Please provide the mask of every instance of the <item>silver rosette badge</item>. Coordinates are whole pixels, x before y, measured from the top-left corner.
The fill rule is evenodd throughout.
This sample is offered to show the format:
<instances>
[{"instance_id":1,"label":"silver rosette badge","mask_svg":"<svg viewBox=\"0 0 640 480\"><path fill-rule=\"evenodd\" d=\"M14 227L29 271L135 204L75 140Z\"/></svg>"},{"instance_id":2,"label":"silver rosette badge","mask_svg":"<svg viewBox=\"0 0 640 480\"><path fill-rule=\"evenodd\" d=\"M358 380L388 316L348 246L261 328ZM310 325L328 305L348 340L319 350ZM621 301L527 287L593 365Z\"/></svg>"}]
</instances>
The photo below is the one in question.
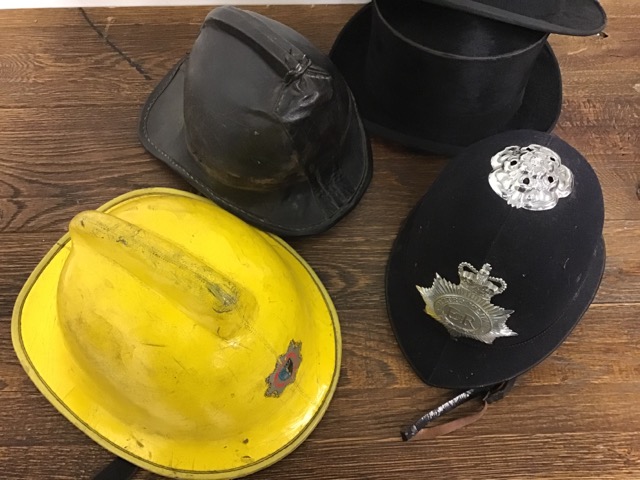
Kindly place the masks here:
<instances>
[{"instance_id":1,"label":"silver rosette badge","mask_svg":"<svg viewBox=\"0 0 640 480\"><path fill-rule=\"evenodd\" d=\"M569 168L561 163L560 156L551 149L536 144L532 144L526 147L512 146L503 149L491 158L491 165L493 169L488 178L491 188L512 207L535 211L544 211L554 208L560 199L570 195L573 188L573 175Z\"/></svg>"},{"instance_id":2,"label":"silver rosette badge","mask_svg":"<svg viewBox=\"0 0 640 480\"><path fill-rule=\"evenodd\" d=\"M505 291L507 287L506 282L500 278L489 276L491 266L486 264L479 270L467 262L463 262L457 267L460 281L458 285L452 283L437 274L430 288L415 286L425 302L425 312L445 326L451 335L455 337L464 336L489 344L499 337L514 336L518 334L511 330L505 323L514 311L491 304L491 298Z\"/></svg>"}]
</instances>

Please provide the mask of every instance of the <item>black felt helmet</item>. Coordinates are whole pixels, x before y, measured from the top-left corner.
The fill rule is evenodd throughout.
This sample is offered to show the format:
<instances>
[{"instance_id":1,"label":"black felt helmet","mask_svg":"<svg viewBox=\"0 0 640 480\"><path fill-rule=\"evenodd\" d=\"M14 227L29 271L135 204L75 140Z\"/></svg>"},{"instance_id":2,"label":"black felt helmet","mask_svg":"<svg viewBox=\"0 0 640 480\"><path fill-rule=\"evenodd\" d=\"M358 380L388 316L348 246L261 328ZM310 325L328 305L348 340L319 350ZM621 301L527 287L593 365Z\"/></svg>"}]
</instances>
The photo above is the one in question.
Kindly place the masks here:
<instances>
[{"instance_id":1,"label":"black felt helmet","mask_svg":"<svg viewBox=\"0 0 640 480\"><path fill-rule=\"evenodd\" d=\"M208 13L192 50L157 86L143 108L139 130L140 139L145 148L176 171L199 191L244 220L260 228L280 235L291 236L314 234L328 229L351 210L361 198L370 182L372 167L369 144L348 86L329 59L300 34L282 24L255 13L224 5Z\"/></svg>"},{"instance_id":2,"label":"black felt helmet","mask_svg":"<svg viewBox=\"0 0 640 480\"><path fill-rule=\"evenodd\" d=\"M596 175L582 155L558 137L540 132L522 130L503 133L478 142L451 161L408 217L401 228L391 252L386 275L386 294L389 317L399 344L415 371L425 383L437 387L464 389L491 386L514 378L538 364L561 344L589 307L599 286L605 263L605 251L602 235L604 212L602 192Z\"/></svg>"}]
</instances>

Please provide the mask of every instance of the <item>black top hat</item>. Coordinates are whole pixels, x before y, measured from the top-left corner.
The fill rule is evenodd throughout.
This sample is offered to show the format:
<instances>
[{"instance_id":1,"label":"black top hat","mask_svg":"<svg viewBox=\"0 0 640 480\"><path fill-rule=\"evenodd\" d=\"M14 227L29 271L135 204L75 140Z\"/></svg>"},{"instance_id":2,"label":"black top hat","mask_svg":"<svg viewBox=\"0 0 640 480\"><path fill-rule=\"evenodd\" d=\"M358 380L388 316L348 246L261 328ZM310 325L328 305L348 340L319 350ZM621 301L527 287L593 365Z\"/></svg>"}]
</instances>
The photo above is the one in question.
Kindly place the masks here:
<instances>
[{"instance_id":1,"label":"black top hat","mask_svg":"<svg viewBox=\"0 0 640 480\"><path fill-rule=\"evenodd\" d=\"M139 129L140 140L147 150L178 172L198 190L237 216L258 227L286 237L319 233L331 227L357 204L370 182L372 167L368 141L349 88L333 64L306 39L288 27L258 14L231 7L219 7L208 14L189 56L179 62L154 90L143 108Z\"/></svg>"},{"instance_id":2,"label":"black top hat","mask_svg":"<svg viewBox=\"0 0 640 480\"><path fill-rule=\"evenodd\" d=\"M431 3L437 4L493 19L532 29L553 33L583 36L595 34L602 31L606 23L606 15L598 0L422 0Z\"/></svg>"},{"instance_id":3,"label":"black top hat","mask_svg":"<svg viewBox=\"0 0 640 480\"><path fill-rule=\"evenodd\" d=\"M546 133L523 130L499 134L474 144L450 162L406 220L398 235L389 258L386 277L386 290L388 313L399 345L421 379L431 386L467 389L494 385L516 377L539 363L559 346L584 314L598 290L605 262L605 252L602 236L604 209L602 194L597 177L585 159L567 143Z\"/></svg>"},{"instance_id":4,"label":"black top hat","mask_svg":"<svg viewBox=\"0 0 640 480\"><path fill-rule=\"evenodd\" d=\"M330 56L351 87L368 131L418 150L449 154L456 153L477 140L506 130L526 128L543 131L552 130L560 113L562 90L559 66L550 47L545 41L547 34L415 0L375 0L358 12L343 29L333 46Z\"/></svg>"}]
</instances>

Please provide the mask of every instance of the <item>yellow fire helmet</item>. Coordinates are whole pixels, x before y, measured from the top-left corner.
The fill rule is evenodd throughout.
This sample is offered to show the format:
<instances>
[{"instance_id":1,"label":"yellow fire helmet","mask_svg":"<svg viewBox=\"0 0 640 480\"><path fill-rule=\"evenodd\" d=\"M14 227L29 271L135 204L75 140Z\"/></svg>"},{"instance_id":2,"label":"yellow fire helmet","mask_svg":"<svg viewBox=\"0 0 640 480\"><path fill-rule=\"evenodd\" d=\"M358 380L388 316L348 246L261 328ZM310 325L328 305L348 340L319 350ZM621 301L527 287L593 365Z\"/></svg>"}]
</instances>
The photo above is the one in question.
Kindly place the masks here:
<instances>
[{"instance_id":1,"label":"yellow fire helmet","mask_svg":"<svg viewBox=\"0 0 640 480\"><path fill-rule=\"evenodd\" d=\"M49 252L29 278L16 301L12 322L12 336L15 350L27 374L46 398L70 421L104 448L140 467L164 476L187 479L217 479L242 477L269 466L290 453L310 435L327 408L337 384L341 357L341 339L337 315L329 295L309 265L281 239L252 227L202 197L172 189L154 188L126 193L94 211L80 212L70 223L69 231Z\"/></svg>"}]
</instances>

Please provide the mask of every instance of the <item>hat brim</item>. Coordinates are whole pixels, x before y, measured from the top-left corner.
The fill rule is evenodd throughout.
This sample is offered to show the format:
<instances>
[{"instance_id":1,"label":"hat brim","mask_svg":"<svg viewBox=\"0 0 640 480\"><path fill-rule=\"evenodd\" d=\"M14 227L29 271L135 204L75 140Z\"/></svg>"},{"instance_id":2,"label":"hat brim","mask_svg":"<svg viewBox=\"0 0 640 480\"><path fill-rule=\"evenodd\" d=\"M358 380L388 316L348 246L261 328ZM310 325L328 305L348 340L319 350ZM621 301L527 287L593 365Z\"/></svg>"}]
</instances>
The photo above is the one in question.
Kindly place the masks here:
<instances>
[{"instance_id":1,"label":"hat brim","mask_svg":"<svg viewBox=\"0 0 640 480\"><path fill-rule=\"evenodd\" d=\"M365 80L367 51L371 32L371 17L373 9L371 4L367 4L350 19L337 38L330 52L330 58L342 73L354 95L366 129L371 134L403 145L411 149L432 153L451 155L461 152L467 145L445 143L431 137L431 132L425 131L407 122L399 115L394 117L387 112L368 91ZM504 127L504 131L510 130L527 129L549 132L554 128L560 114L562 103L562 86L560 68L550 45L546 42L534 65L526 87L520 108Z\"/></svg>"},{"instance_id":2,"label":"hat brim","mask_svg":"<svg viewBox=\"0 0 640 480\"><path fill-rule=\"evenodd\" d=\"M552 15L544 15L533 12L529 15L524 14L472 0L428 0L428 2L508 23L544 32L580 36L587 36L601 32L606 24L606 14L597 0L565 0L564 6Z\"/></svg>"},{"instance_id":3,"label":"hat brim","mask_svg":"<svg viewBox=\"0 0 640 480\"><path fill-rule=\"evenodd\" d=\"M305 395L307 406L300 411L285 411L264 422L284 422L276 428L250 426L238 433L239 438L194 439L172 438L156 433L151 429L130 424L111 411L112 405L101 404L95 392L89 391L86 374L78 363L62 333L56 305L60 275L71 250L70 234L62 237L38 265L19 294L12 316L12 340L17 356L31 380L52 405L79 429L104 448L140 467L163 476L186 479L226 479L246 476L277 462L298 447L314 430L328 407L338 382L341 358L341 338L337 313L326 290L311 268L292 248L276 236L259 232L288 266L302 288L314 296L312 301L322 305L313 323L319 334L315 342L306 342L303 355L320 363L320 356L327 360L328 370L311 382L318 395ZM156 195L185 197L207 202L204 198L174 189L151 188L134 191L112 200L96 210L116 215L139 216L149 199ZM268 441L261 443L259 436L250 434L261 428ZM241 440L251 436L251 442Z\"/></svg>"},{"instance_id":4,"label":"hat brim","mask_svg":"<svg viewBox=\"0 0 640 480\"><path fill-rule=\"evenodd\" d=\"M189 152L184 133L183 99L186 56L170 71L154 90L143 107L139 128L139 139L147 150L178 173L197 190L243 220L261 229L283 236L302 236L324 232L340 220L356 206L370 183L373 168L369 142L364 127L356 109L352 108L351 117L342 152L336 168L326 180L313 183L313 178L280 189L247 192L232 188L214 179ZM319 165L336 163L319 161ZM327 199L327 192L331 192L332 199ZM317 184L326 182L327 186Z\"/></svg>"},{"instance_id":5,"label":"hat brim","mask_svg":"<svg viewBox=\"0 0 640 480\"><path fill-rule=\"evenodd\" d=\"M506 348L487 348L485 344L460 341L453 338L442 324L428 316L424 311L424 304L417 293L414 279L408 278L405 258L407 251L416 252L416 245L411 245L411 239L416 237L417 229L422 229L421 222L411 220L420 217L420 203L405 222L410 228L403 227L392 248L386 271L386 299L388 315L399 346L417 375L428 385L445 388L462 389L490 386L517 377L540 363L562 344L589 307L598 290L605 267L605 250L604 241L601 237L571 303L567 304L561 316L548 328L533 338ZM407 292L413 292L417 298L416 302L407 301ZM423 257L428 258L430 252L423 252Z\"/></svg>"}]
</instances>

